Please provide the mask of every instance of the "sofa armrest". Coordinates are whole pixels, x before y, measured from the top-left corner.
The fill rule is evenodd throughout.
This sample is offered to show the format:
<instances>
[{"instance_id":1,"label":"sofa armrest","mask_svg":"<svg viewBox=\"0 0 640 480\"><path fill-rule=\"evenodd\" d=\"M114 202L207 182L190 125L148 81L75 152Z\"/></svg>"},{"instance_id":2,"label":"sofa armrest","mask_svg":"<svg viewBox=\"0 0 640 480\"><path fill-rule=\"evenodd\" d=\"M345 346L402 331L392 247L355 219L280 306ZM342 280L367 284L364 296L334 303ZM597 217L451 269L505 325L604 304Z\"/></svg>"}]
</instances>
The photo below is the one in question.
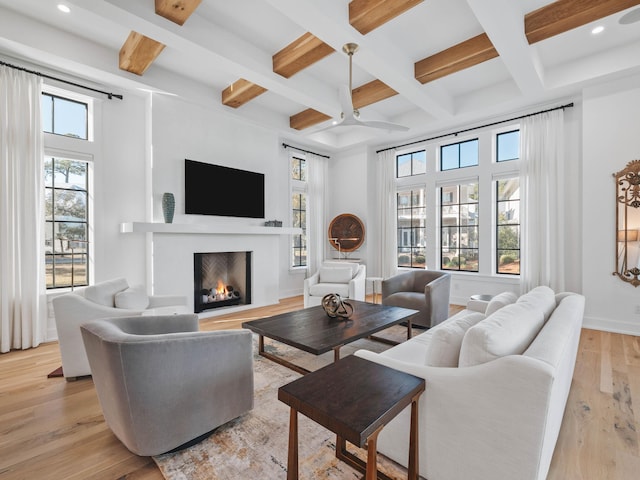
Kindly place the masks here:
<instances>
[{"instance_id":1,"label":"sofa armrest","mask_svg":"<svg viewBox=\"0 0 640 480\"><path fill-rule=\"evenodd\" d=\"M364 301L366 297L366 265L360 265L357 270L356 274L349 282L349 299Z\"/></svg>"},{"instance_id":2,"label":"sofa armrest","mask_svg":"<svg viewBox=\"0 0 640 480\"><path fill-rule=\"evenodd\" d=\"M437 277L432 280L426 285L424 290L427 309L432 327L446 320L449 316L449 309L450 287L451 279L450 275L446 274Z\"/></svg>"},{"instance_id":3,"label":"sofa armrest","mask_svg":"<svg viewBox=\"0 0 640 480\"><path fill-rule=\"evenodd\" d=\"M186 296L178 295L155 295L153 296L149 296L149 303L148 308L155 308L167 306L187 306L187 300Z\"/></svg>"}]
</instances>

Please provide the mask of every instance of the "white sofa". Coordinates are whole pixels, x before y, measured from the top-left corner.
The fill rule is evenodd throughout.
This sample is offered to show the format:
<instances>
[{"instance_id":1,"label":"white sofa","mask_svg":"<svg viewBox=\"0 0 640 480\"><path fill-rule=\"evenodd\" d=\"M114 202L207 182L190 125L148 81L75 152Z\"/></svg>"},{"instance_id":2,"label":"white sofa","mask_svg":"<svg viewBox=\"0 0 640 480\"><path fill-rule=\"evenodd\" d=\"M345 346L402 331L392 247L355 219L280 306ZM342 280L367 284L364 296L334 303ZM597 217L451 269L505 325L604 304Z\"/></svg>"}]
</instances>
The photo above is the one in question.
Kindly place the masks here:
<instances>
[{"instance_id":1,"label":"white sofa","mask_svg":"<svg viewBox=\"0 0 640 480\"><path fill-rule=\"evenodd\" d=\"M339 294L343 298L365 301L366 273L366 267L357 263L352 262L324 261L319 270L314 274L304 280L304 308L321 304L323 298L326 294L333 293Z\"/></svg>"},{"instance_id":2,"label":"white sofa","mask_svg":"<svg viewBox=\"0 0 640 480\"><path fill-rule=\"evenodd\" d=\"M424 378L426 382L426 389L419 401L419 417L420 475L431 480L542 480L546 478L560 428L572 379L582 324L585 300L583 296L571 293L556 294L548 287L538 287L520 297L506 292L495 297L488 305L485 313L464 310L426 332L380 354L362 350L355 353L361 357ZM390 458L407 466L410 410L406 409L382 430L378 438L378 450Z\"/></svg>"},{"instance_id":3,"label":"white sofa","mask_svg":"<svg viewBox=\"0 0 640 480\"><path fill-rule=\"evenodd\" d=\"M63 376L69 381L81 376L91 375L91 371L81 335L80 325L89 321L102 318L128 316L148 314L170 314L187 313L186 306L188 299L184 296L170 295L148 296L142 286L129 287L125 278L119 278L103 282L56 297L52 301L62 361Z\"/></svg>"}]
</instances>

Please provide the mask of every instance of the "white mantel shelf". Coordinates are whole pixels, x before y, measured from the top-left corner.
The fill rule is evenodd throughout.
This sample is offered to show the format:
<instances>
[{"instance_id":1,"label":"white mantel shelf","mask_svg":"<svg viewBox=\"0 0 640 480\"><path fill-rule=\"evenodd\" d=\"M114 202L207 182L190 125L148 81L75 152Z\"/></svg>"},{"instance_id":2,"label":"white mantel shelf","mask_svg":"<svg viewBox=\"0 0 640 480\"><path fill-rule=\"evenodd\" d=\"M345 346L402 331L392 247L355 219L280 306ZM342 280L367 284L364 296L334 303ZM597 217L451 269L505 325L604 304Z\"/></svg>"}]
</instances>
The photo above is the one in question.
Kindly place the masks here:
<instances>
[{"instance_id":1,"label":"white mantel shelf","mask_svg":"<svg viewBox=\"0 0 640 480\"><path fill-rule=\"evenodd\" d=\"M234 225L213 225L191 224L182 224L151 222L126 222L120 224L120 233L133 233L137 232L144 233L187 234L234 235L281 235L302 234L302 228L280 227L252 226Z\"/></svg>"}]
</instances>

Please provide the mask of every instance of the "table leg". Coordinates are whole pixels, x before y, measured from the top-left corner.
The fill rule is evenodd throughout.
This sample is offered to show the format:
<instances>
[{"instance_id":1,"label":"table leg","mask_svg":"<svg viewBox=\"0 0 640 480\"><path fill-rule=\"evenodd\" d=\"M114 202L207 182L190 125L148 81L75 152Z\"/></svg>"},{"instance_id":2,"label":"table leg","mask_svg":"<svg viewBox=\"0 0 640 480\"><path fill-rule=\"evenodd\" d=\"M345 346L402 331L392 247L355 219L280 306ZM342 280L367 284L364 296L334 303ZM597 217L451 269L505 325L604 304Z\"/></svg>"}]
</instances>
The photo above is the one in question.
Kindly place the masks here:
<instances>
[{"instance_id":1,"label":"table leg","mask_svg":"<svg viewBox=\"0 0 640 480\"><path fill-rule=\"evenodd\" d=\"M412 323L410 317L407 321L407 340L408 340L412 338Z\"/></svg>"},{"instance_id":2,"label":"table leg","mask_svg":"<svg viewBox=\"0 0 640 480\"><path fill-rule=\"evenodd\" d=\"M377 464L377 437L383 427L379 427L367 440L367 463L366 467L365 480L377 480L378 475Z\"/></svg>"},{"instance_id":3,"label":"table leg","mask_svg":"<svg viewBox=\"0 0 640 480\"><path fill-rule=\"evenodd\" d=\"M334 362L337 362L340 358L340 350L342 345L338 345L340 346L334 347Z\"/></svg>"},{"instance_id":4,"label":"table leg","mask_svg":"<svg viewBox=\"0 0 640 480\"><path fill-rule=\"evenodd\" d=\"M264 337L263 335L259 335L259 340L258 351L261 356L264 352Z\"/></svg>"},{"instance_id":5,"label":"table leg","mask_svg":"<svg viewBox=\"0 0 640 480\"><path fill-rule=\"evenodd\" d=\"M287 480L298 480L298 427L297 410L291 407L290 412L289 446L288 451Z\"/></svg>"},{"instance_id":6,"label":"table leg","mask_svg":"<svg viewBox=\"0 0 640 480\"><path fill-rule=\"evenodd\" d=\"M409 454L408 473L408 480L418 480L419 460L419 438L418 431L419 433L418 418L418 395L412 399L411 410Z\"/></svg>"}]
</instances>

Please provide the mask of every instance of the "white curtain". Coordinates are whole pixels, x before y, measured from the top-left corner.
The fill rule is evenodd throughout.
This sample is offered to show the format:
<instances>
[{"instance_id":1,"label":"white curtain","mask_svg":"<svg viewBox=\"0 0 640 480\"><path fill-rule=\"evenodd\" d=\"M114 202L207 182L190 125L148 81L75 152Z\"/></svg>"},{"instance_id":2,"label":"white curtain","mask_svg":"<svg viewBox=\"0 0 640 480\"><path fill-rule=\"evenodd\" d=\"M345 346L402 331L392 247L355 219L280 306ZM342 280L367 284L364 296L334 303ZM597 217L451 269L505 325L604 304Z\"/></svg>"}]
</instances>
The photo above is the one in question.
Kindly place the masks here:
<instances>
[{"instance_id":1,"label":"white curtain","mask_svg":"<svg viewBox=\"0 0 640 480\"><path fill-rule=\"evenodd\" d=\"M380 276L386 279L397 273L397 222L396 199L395 167L396 149L391 149L379 153L377 165L379 184L379 201L378 218L380 229L380 239L378 253L378 264L380 267Z\"/></svg>"},{"instance_id":2,"label":"white curtain","mask_svg":"<svg viewBox=\"0 0 640 480\"><path fill-rule=\"evenodd\" d=\"M12 349L23 349L37 346L46 338L46 313L43 240L44 189L43 184L43 141L40 110L41 82L40 77L0 65L0 352L7 352Z\"/></svg>"},{"instance_id":3,"label":"white curtain","mask_svg":"<svg viewBox=\"0 0 640 480\"><path fill-rule=\"evenodd\" d=\"M521 226L521 289L523 293L537 286L545 285L556 291L563 291L565 286L564 273L564 207L563 194L565 190L564 167L564 111L561 109L525 118L521 124L521 157L523 162L520 181L521 185L522 211L524 220Z\"/></svg>"},{"instance_id":4,"label":"white curtain","mask_svg":"<svg viewBox=\"0 0 640 480\"><path fill-rule=\"evenodd\" d=\"M325 245L325 222L327 195L326 182L328 174L328 159L308 152L306 156L308 178L307 207L307 270L309 275L315 273L320 267L324 259Z\"/></svg>"}]
</instances>

